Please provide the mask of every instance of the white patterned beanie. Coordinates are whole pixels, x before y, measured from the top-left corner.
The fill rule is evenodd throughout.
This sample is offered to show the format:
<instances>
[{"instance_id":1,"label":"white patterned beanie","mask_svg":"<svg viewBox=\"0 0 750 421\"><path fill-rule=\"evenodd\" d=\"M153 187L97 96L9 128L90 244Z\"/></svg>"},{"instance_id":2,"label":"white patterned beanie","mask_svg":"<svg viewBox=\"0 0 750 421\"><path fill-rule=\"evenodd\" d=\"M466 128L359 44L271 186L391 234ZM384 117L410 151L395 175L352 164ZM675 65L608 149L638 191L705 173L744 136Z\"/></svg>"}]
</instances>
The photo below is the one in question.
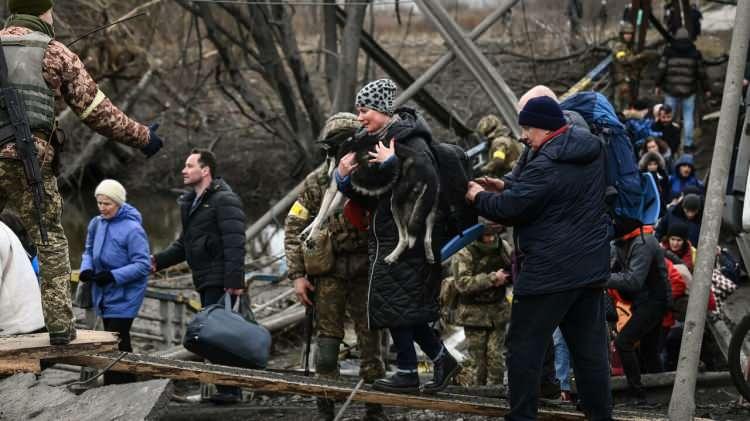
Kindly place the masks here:
<instances>
[{"instance_id":1,"label":"white patterned beanie","mask_svg":"<svg viewBox=\"0 0 750 421\"><path fill-rule=\"evenodd\" d=\"M364 86L357 94L355 103L355 107L360 108L367 108L389 115L393 115L394 111L393 106L397 89L397 85L390 79L381 79L371 82Z\"/></svg>"}]
</instances>

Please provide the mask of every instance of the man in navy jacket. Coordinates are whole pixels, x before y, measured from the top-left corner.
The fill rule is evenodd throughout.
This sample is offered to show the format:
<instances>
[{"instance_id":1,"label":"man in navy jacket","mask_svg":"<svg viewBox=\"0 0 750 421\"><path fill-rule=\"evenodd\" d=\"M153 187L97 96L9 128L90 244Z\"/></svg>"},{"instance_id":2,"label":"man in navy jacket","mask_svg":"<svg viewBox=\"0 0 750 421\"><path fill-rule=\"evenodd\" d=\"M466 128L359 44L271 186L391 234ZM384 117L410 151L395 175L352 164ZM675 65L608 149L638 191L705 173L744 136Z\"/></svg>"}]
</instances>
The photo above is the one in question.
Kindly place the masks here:
<instances>
[{"instance_id":1,"label":"man in navy jacket","mask_svg":"<svg viewBox=\"0 0 750 421\"><path fill-rule=\"evenodd\" d=\"M545 351L556 327L560 327L569 345L583 408L591 420L607 420L611 418L611 402L603 285L609 275L609 254L610 222L605 203L605 152L601 141L584 128L577 125L568 125L557 102L549 97L544 96L530 99L519 113L519 124L523 127L524 141L530 149L520 168L504 180L485 179L480 182L470 182L466 199L474 204L480 215L502 224L514 227L517 266L509 338L509 354L508 361L511 411L507 420L534 420L536 416L540 373Z\"/></svg>"}]
</instances>

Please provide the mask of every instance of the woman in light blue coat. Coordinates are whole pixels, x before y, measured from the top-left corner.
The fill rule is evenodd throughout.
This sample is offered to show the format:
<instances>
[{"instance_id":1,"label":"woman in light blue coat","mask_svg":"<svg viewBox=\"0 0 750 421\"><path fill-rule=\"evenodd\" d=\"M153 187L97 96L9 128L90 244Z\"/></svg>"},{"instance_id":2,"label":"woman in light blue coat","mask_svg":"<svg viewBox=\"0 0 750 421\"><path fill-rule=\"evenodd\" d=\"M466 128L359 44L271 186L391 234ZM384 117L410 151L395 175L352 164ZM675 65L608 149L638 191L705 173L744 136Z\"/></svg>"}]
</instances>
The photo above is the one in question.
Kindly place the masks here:
<instances>
[{"instance_id":1,"label":"woman in light blue coat","mask_svg":"<svg viewBox=\"0 0 750 421\"><path fill-rule=\"evenodd\" d=\"M143 301L150 271L150 252L148 239L142 225L142 218L137 209L125 202L126 192L123 186L115 180L104 180L96 187L95 194L100 214L90 221L80 271L80 281L92 283L92 296L93 306L98 315L102 317L105 330L118 333L120 339L119 350L131 352L130 329ZM105 384L125 383L134 380L134 376L130 374L107 372L104 377Z\"/></svg>"}]
</instances>

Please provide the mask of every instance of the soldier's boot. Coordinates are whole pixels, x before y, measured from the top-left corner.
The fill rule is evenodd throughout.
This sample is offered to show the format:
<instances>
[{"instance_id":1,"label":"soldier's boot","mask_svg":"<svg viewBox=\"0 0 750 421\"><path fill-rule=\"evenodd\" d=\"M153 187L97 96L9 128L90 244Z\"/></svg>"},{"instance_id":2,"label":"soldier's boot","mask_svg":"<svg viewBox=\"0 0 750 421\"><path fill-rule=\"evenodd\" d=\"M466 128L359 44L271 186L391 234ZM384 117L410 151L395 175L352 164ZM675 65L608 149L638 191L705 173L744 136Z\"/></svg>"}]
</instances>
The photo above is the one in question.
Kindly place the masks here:
<instances>
[{"instance_id":1,"label":"soldier's boot","mask_svg":"<svg viewBox=\"0 0 750 421\"><path fill-rule=\"evenodd\" d=\"M316 355L315 366L318 377L330 379L336 379L338 376L338 355L342 339L324 336L316 338L318 347ZM334 411L334 401L330 399L318 398L316 401L318 413L314 419L316 421L333 421L335 416Z\"/></svg>"},{"instance_id":2,"label":"soldier's boot","mask_svg":"<svg viewBox=\"0 0 750 421\"><path fill-rule=\"evenodd\" d=\"M388 421L388 418L386 414L382 405L377 404L365 403L366 412L364 418L363 416L363 421Z\"/></svg>"},{"instance_id":3,"label":"soldier's boot","mask_svg":"<svg viewBox=\"0 0 750 421\"><path fill-rule=\"evenodd\" d=\"M423 392L428 393L436 393L445 389L454 377L456 375L461 371L461 367L455 359L446 348L443 348L442 354L434 362L434 371L433 380L425 384L423 388Z\"/></svg>"},{"instance_id":4,"label":"soldier's boot","mask_svg":"<svg viewBox=\"0 0 750 421\"><path fill-rule=\"evenodd\" d=\"M316 421L333 421L335 417L334 411L335 407L334 401L330 399L321 398L317 398L316 403L317 409L317 413L313 420Z\"/></svg>"},{"instance_id":5,"label":"soldier's boot","mask_svg":"<svg viewBox=\"0 0 750 421\"><path fill-rule=\"evenodd\" d=\"M48 329L50 344L54 346L61 346L69 344L72 341L76 339L77 335L75 325L72 323L68 324L68 326L59 326L55 323L50 323L47 328Z\"/></svg>"}]
</instances>

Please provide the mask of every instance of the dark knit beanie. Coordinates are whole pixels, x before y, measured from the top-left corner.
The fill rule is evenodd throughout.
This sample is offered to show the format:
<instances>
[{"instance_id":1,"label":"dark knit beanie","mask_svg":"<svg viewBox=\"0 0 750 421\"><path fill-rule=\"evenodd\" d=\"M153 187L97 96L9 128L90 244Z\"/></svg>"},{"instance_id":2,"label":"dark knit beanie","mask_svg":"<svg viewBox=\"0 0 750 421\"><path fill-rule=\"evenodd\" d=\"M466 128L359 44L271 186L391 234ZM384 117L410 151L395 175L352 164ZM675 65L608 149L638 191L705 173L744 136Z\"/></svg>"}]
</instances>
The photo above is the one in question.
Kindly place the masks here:
<instances>
[{"instance_id":1,"label":"dark knit beanie","mask_svg":"<svg viewBox=\"0 0 750 421\"><path fill-rule=\"evenodd\" d=\"M39 16L45 13L53 7L54 1L52 0L7 0L7 9L9 14L25 14Z\"/></svg>"},{"instance_id":2,"label":"dark knit beanie","mask_svg":"<svg viewBox=\"0 0 750 421\"><path fill-rule=\"evenodd\" d=\"M680 238L684 240L688 240L689 234L689 229L688 225L684 223L679 221L675 221L669 225L667 233L667 237L676 237Z\"/></svg>"},{"instance_id":3,"label":"dark knit beanie","mask_svg":"<svg viewBox=\"0 0 750 421\"><path fill-rule=\"evenodd\" d=\"M529 100L519 114L519 125L524 126L531 127L553 131L563 127L566 123L563 113L558 103L550 97L542 96L541 97L533 98Z\"/></svg>"},{"instance_id":4,"label":"dark knit beanie","mask_svg":"<svg viewBox=\"0 0 750 421\"><path fill-rule=\"evenodd\" d=\"M395 98L395 94L397 90L397 85L389 79L380 79L369 83L362 88L357 94L355 102L355 107L360 108L367 108L389 115L393 115L394 110L393 105Z\"/></svg>"},{"instance_id":5,"label":"dark knit beanie","mask_svg":"<svg viewBox=\"0 0 750 421\"><path fill-rule=\"evenodd\" d=\"M684 196L682 201L682 205L683 209L690 211L698 212L701 207L701 197L696 194L691 193Z\"/></svg>"}]
</instances>

